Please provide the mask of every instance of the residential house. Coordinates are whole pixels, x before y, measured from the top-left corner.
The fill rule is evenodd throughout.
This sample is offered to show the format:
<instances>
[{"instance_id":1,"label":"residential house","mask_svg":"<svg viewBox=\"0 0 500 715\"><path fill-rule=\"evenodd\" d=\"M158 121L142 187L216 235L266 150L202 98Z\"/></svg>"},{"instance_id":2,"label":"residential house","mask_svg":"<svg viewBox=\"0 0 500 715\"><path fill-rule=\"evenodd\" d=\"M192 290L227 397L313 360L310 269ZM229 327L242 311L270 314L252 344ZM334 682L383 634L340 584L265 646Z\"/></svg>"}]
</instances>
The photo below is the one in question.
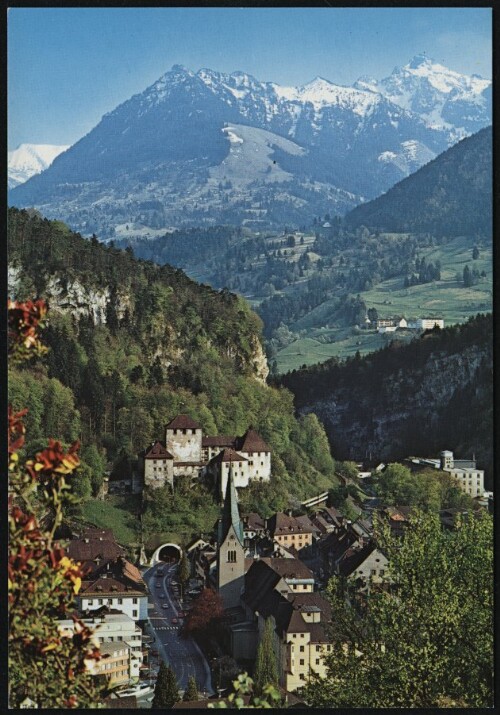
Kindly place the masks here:
<instances>
[{"instance_id":1,"label":"residential house","mask_svg":"<svg viewBox=\"0 0 500 715\"><path fill-rule=\"evenodd\" d=\"M77 597L77 604L80 611L89 611L96 610L105 605L123 612L135 621L147 620L147 588L138 569L121 556L112 561L108 561L102 566L84 579Z\"/></svg>"},{"instance_id":2,"label":"residential house","mask_svg":"<svg viewBox=\"0 0 500 715\"><path fill-rule=\"evenodd\" d=\"M298 553L310 553L313 541L313 534L317 528L297 520L297 518L279 511L267 520L266 524L271 537L279 546L292 547L296 549Z\"/></svg>"},{"instance_id":3,"label":"residential house","mask_svg":"<svg viewBox=\"0 0 500 715\"><path fill-rule=\"evenodd\" d=\"M287 691L293 691L305 684L313 671L325 676L324 657L330 648L327 630L331 616L330 605L321 595L310 591L300 593L295 592L284 576L272 567L272 558L267 561L256 560L246 574L242 601L248 618L253 618L257 625L258 641L261 637L266 619L271 618L274 628L274 647L277 659L280 685ZM232 637L237 641L239 633L235 630Z\"/></svg>"},{"instance_id":4,"label":"residential house","mask_svg":"<svg viewBox=\"0 0 500 715\"><path fill-rule=\"evenodd\" d=\"M138 679L144 655L143 646L143 638L141 629L129 616L116 610L102 607L99 611L82 617L82 622L94 631L94 637L99 644L100 650L108 654L107 668L104 668L104 673L117 679L116 683ZM58 621L58 629L64 633L74 633L75 623L72 618ZM117 652L126 649L126 654ZM126 663L122 662L126 659Z\"/></svg>"}]
</instances>

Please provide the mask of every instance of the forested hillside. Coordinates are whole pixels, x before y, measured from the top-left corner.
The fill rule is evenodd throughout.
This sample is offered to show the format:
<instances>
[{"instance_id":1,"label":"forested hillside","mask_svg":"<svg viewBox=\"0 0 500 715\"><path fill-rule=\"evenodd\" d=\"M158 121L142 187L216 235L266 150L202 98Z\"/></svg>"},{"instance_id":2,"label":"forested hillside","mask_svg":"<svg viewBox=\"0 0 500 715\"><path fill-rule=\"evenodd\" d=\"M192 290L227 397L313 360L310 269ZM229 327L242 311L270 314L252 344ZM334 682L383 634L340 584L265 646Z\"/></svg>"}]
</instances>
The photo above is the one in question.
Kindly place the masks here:
<instances>
[{"instance_id":1,"label":"forested hillside","mask_svg":"<svg viewBox=\"0 0 500 715\"><path fill-rule=\"evenodd\" d=\"M132 254L75 235L63 224L13 209L9 211L9 271L11 296L20 299L35 295L49 300L49 319L42 338L51 349L46 359L27 370L11 369L9 379L10 395L16 409L27 406L28 451L34 450L47 435L67 441L81 437L84 466L78 491L87 497L97 492L105 465L117 476L125 476L134 466L136 454L154 439L162 437L165 424L179 412L191 414L208 434L242 434L252 424L273 449L273 480L269 486L259 486L244 495L245 506L266 511L287 506L290 497L303 498L331 485L334 467L323 428L313 415L295 418L292 395L286 390L265 385L267 369L260 342L261 322L240 297L193 283L180 270L133 259ZM189 510L191 523L196 524L196 510L204 521L218 512L209 509L212 497L201 490L195 505L188 500L195 495L178 495L179 502L171 511ZM176 530L166 511L161 518L149 520L156 530Z\"/></svg>"},{"instance_id":2,"label":"forested hillside","mask_svg":"<svg viewBox=\"0 0 500 715\"><path fill-rule=\"evenodd\" d=\"M492 127L487 127L474 135L463 140L371 202L357 207L346 216L346 225L354 227L363 225L369 228L380 230L422 232L430 231L435 235L455 236L476 233L488 235L491 231L492 191Z\"/></svg>"},{"instance_id":3,"label":"forested hillside","mask_svg":"<svg viewBox=\"0 0 500 715\"><path fill-rule=\"evenodd\" d=\"M290 373L282 378L282 383L294 393L296 405L301 413L315 412L325 425L334 454L341 459L371 458L375 460L394 461L410 455L432 456L444 449L455 451L457 458L469 459L475 453L479 467L487 470L487 481L492 487L493 469L493 410L492 319L490 315L480 315L463 325L427 332L407 345L402 345L395 340L390 346L362 358L358 356L343 362L332 359L322 364Z\"/></svg>"}]
</instances>

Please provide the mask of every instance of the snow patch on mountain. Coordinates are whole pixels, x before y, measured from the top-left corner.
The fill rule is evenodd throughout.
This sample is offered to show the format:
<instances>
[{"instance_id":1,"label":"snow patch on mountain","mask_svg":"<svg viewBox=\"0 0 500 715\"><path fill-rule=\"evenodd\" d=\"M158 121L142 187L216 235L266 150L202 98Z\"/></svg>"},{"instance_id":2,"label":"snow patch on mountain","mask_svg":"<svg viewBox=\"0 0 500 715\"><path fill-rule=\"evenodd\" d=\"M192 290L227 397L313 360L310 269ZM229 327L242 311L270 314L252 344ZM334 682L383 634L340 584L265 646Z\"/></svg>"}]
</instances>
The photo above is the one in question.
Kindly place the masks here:
<instances>
[{"instance_id":1,"label":"snow patch on mountain","mask_svg":"<svg viewBox=\"0 0 500 715\"><path fill-rule=\"evenodd\" d=\"M403 174L408 175L435 158L436 154L423 144L416 140L407 140L400 143L400 152L388 151L382 152L378 157L379 162L392 165L398 168Z\"/></svg>"},{"instance_id":2,"label":"snow patch on mountain","mask_svg":"<svg viewBox=\"0 0 500 715\"><path fill-rule=\"evenodd\" d=\"M27 181L30 177L40 173L50 165L58 155L68 149L70 145L58 145L22 143L17 149L8 152L8 187L11 188Z\"/></svg>"},{"instance_id":3,"label":"snow patch on mountain","mask_svg":"<svg viewBox=\"0 0 500 715\"><path fill-rule=\"evenodd\" d=\"M222 129L230 144L229 153L219 166L213 167L209 170L211 184L230 181L234 187L240 187L247 186L254 181L259 180L266 184L287 181L293 179L293 175L283 170L273 158L274 148L278 148L293 156L300 156L306 153L304 149L293 142L265 130L238 124L233 124Z\"/></svg>"}]
</instances>

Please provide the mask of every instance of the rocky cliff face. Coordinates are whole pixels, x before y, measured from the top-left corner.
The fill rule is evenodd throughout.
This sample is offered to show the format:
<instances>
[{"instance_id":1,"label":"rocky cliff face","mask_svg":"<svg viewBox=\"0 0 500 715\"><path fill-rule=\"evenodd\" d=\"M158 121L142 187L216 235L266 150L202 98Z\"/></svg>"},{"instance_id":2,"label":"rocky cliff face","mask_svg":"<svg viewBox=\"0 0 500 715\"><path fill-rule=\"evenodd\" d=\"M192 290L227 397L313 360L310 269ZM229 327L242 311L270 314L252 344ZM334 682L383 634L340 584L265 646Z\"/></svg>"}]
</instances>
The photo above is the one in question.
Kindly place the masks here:
<instances>
[{"instance_id":1,"label":"rocky cliff face","mask_svg":"<svg viewBox=\"0 0 500 715\"><path fill-rule=\"evenodd\" d=\"M451 449L458 457L469 458L475 453L480 465L491 477L493 461L492 452L493 362L492 357L491 318L482 316L467 324L442 331L443 335L428 334L416 342L405 347L387 349L364 359L354 360L344 366L325 366L285 376L283 382L295 395L299 412L315 412L325 425L334 457L341 459L384 461L395 461L411 455L434 456L444 449Z\"/></svg>"},{"instance_id":2,"label":"rocky cliff face","mask_svg":"<svg viewBox=\"0 0 500 715\"><path fill-rule=\"evenodd\" d=\"M137 302L140 298L130 285L115 286L112 288L108 285L97 282L84 282L81 276L51 272L43 277L43 297L48 303L52 316L56 313L70 314L75 324L82 318L90 318L95 326L108 326L111 307L119 323L126 318L133 322L138 309ZM158 359L163 370L189 361L192 353L192 347L186 340L183 329L178 329L166 318L153 319L149 324L141 323L142 338L145 346L145 353L151 362ZM248 342L250 350L245 351L237 339L228 342L223 353L241 368L241 372L249 373L261 383L265 383L269 370L266 357L259 336L255 333L250 335ZM32 284L32 278L18 261L14 260L8 266L8 291L10 296L23 299L32 295L24 295L27 285ZM216 342L209 332L206 338L207 345L219 349ZM174 295L175 289L167 288L167 294ZM193 291L196 291L196 284L190 282Z\"/></svg>"}]
</instances>

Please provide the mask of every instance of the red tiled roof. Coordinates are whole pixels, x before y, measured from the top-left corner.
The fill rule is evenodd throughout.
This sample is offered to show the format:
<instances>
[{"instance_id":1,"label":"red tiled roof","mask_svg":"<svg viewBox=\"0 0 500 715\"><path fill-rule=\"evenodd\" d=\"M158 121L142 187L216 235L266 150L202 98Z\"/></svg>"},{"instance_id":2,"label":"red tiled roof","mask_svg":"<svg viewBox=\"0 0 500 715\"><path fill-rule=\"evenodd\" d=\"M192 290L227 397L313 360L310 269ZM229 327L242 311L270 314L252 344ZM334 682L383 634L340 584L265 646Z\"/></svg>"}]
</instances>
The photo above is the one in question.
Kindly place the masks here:
<instances>
[{"instance_id":1,"label":"red tiled roof","mask_svg":"<svg viewBox=\"0 0 500 715\"><path fill-rule=\"evenodd\" d=\"M123 575L135 582L142 584L144 583L140 572L137 567L133 564L125 560L123 568Z\"/></svg>"},{"instance_id":2,"label":"red tiled roof","mask_svg":"<svg viewBox=\"0 0 500 715\"><path fill-rule=\"evenodd\" d=\"M236 437L227 435L218 435L216 436L206 436L202 437L202 447L234 447L235 443Z\"/></svg>"},{"instance_id":3,"label":"red tiled roof","mask_svg":"<svg viewBox=\"0 0 500 715\"><path fill-rule=\"evenodd\" d=\"M200 425L187 415L178 415L166 425L166 429L201 429L201 425Z\"/></svg>"},{"instance_id":4,"label":"red tiled roof","mask_svg":"<svg viewBox=\"0 0 500 715\"><path fill-rule=\"evenodd\" d=\"M237 439L236 448L240 451L249 452L271 452L270 448L258 433L250 427L245 434Z\"/></svg>"},{"instance_id":5,"label":"red tiled roof","mask_svg":"<svg viewBox=\"0 0 500 715\"><path fill-rule=\"evenodd\" d=\"M247 458L240 454L238 454L234 449L226 448L223 450L210 461L213 462L241 462L248 461Z\"/></svg>"},{"instance_id":6,"label":"red tiled roof","mask_svg":"<svg viewBox=\"0 0 500 715\"><path fill-rule=\"evenodd\" d=\"M313 579L314 577L312 572L300 559L284 558L277 557L277 558L264 557L260 560L265 563L278 574L286 579L288 578L297 579Z\"/></svg>"},{"instance_id":7,"label":"red tiled roof","mask_svg":"<svg viewBox=\"0 0 500 715\"><path fill-rule=\"evenodd\" d=\"M173 455L169 452L167 450L161 441L157 440L153 445L146 453L144 459L156 459L160 458L167 459L174 459Z\"/></svg>"},{"instance_id":8,"label":"red tiled roof","mask_svg":"<svg viewBox=\"0 0 500 715\"><path fill-rule=\"evenodd\" d=\"M66 549L69 557L76 561L83 562L94 562L98 558L101 565L105 561L113 560L122 555L125 551L113 540L108 540L108 538L90 538L86 541L86 535L90 532L85 532L83 536L78 539L74 539L70 541Z\"/></svg>"},{"instance_id":9,"label":"red tiled roof","mask_svg":"<svg viewBox=\"0 0 500 715\"><path fill-rule=\"evenodd\" d=\"M265 521L259 514L252 512L242 517L245 529L258 531L266 529Z\"/></svg>"},{"instance_id":10,"label":"red tiled roof","mask_svg":"<svg viewBox=\"0 0 500 715\"><path fill-rule=\"evenodd\" d=\"M92 581L83 581L81 589L79 593L80 596L84 594L87 596L91 595L96 596L112 596L118 594L126 594L132 596L138 595L140 596L145 594L142 589L132 587L127 585L115 578L103 577Z\"/></svg>"},{"instance_id":11,"label":"red tiled roof","mask_svg":"<svg viewBox=\"0 0 500 715\"><path fill-rule=\"evenodd\" d=\"M278 512L268 520L268 526L273 534L273 536L287 534L295 534L312 533L313 531L313 527L300 523L295 517L287 515L281 512Z\"/></svg>"}]
</instances>

